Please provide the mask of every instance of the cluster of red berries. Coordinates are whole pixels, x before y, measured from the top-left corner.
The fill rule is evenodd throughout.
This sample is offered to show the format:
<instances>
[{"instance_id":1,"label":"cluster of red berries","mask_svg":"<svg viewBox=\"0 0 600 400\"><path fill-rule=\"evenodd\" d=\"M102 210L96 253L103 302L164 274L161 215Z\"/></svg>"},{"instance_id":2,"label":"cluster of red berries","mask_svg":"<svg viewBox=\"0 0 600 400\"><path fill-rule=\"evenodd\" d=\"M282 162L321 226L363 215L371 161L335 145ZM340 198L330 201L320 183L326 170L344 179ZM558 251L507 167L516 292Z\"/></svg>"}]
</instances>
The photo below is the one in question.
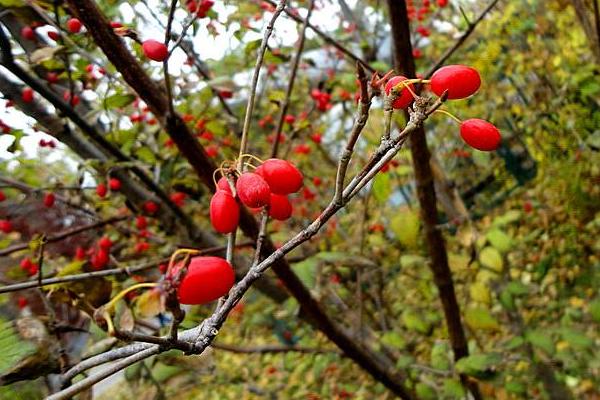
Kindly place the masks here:
<instances>
[{"instance_id":1,"label":"cluster of red berries","mask_svg":"<svg viewBox=\"0 0 600 400\"><path fill-rule=\"evenodd\" d=\"M32 262L30 258L26 257L26 258L22 259L20 263L20 268L24 271L30 276L33 276L38 274L39 268L38 264L33 262Z\"/></svg>"},{"instance_id":2,"label":"cluster of red berries","mask_svg":"<svg viewBox=\"0 0 600 400\"><path fill-rule=\"evenodd\" d=\"M432 76L430 81L422 81L429 84L430 90L438 96L442 96L446 91L448 100L464 99L476 93L481 85L481 79L479 73L473 68L462 65L450 65L438 69ZM461 138L470 146L480 151L492 151L497 149L501 140L500 132L494 125L484 120L473 118L461 122L460 129ZM407 108L413 101L414 86L410 83L402 88L398 97L393 103L393 107L397 109ZM392 89L408 78L401 76L395 76L389 80L385 86L385 91L388 96Z\"/></svg>"},{"instance_id":3,"label":"cluster of red berries","mask_svg":"<svg viewBox=\"0 0 600 400\"><path fill-rule=\"evenodd\" d=\"M211 0L199 0L201 1L193 0L186 0L186 7L190 13L195 13L200 18L205 18L213 6L215 1Z\"/></svg>"},{"instance_id":4,"label":"cluster of red berries","mask_svg":"<svg viewBox=\"0 0 600 400\"><path fill-rule=\"evenodd\" d=\"M240 175L235 184L237 195L241 203L252 209L257 209L267 206L269 216L277 220L287 220L292 214L292 205L287 195L298 192L303 187L303 175L293 164L285 160L273 158L265 161L253 172L246 172ZM222 177L217 184L217 190L211 199L210 208L210 218L213 228L220 233L231 233L237 228L239 220L239 205L234 197L227 177Z\"/></svg>"},{"instance_id":5,"label":"cluster of red berries","mask_svg":"<svg viewBox=\"0 0 600 400\"><path fill-rule=\"evenodd\" d=\"M32 41L36 39L35 29L42 25L40 24L36 24L31 26L24 26L21 30L21 35L24 39ZM82 24L80 20L76 18L72 18L67 21L66 26L68 31L75 34L80 32L82 28ZM59 33L55 31L48 31L48 37L56 42L59 38Z\"/></svg>"},{"instance_id":6,"label":"cluster of red berries","mask_svg":"<svg viewBox=\"0 0 600 400\"><path fill-rule=\"evenodd\" d=\"M413 0L407 0L406 4L408 17L410 21L414 21L415 19L419 21L423 21L427 15L431 12L431 0L422 0L421 6L417 8L415 5ZM447 0L437 0L437 5L442 8L447 6L449 1Z\"/></svg>"},{"instance_id":7,"label":"cluster of red berries","mask_svg":"<svg viewBox=\"0 0 600 400\"><path fill-rule=\"evenodd\" d=\"M99 270L103 268L108 264L109 260L110 250L113 245L113 243L109 237L104 236L98 241L96 249L90 249L90 264L94 270Z\"/></svg>"},{"instance_id":8,"label":"cluster of red berries","mask_svg":"<svg viewBox=\"0 0 600 400\"><path fill-rule=\"evenodd\" d=\"M311 97L315 100L317 109L324 112L332 108L331 100L332 98L331 94L327 93L316 88L311 90Z\"/></svg>"}]
</instances>

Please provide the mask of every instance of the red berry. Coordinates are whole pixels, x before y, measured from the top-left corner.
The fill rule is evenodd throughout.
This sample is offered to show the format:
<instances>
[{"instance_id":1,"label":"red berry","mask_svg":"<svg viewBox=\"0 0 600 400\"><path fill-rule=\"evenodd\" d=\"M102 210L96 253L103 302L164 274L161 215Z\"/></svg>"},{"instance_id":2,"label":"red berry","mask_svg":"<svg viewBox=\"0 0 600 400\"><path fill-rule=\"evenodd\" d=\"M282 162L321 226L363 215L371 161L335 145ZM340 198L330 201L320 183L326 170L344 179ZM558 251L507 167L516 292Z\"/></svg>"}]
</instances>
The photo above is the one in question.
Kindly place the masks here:
<instances>
[{"instance_id":1,"label":"red berry","mask_svg":"<svg viewBox=\"0 0 600 400\"><path fill-rule=\"evenodd\" d=\"M122 26L124 25L120 22L115 21L111 21L110 24L110 25L113 29L118 28L124 27Z\"/></svg>"},{"instance_id":2,"label":"red berry","mask_svg":"<svg viewBox=\"0 0 600 400\"><path fill-rule=\"evenodd\" d=\"M157 212L159 208L159 205L153 201L149 200L143 204L143 206L144 210L149 214L153 214Z\"/></svg>"},{"instance_id":3,"label":"red berry","mask_svg":"<svg viewBox=\"0 0 600 400\"><path fill-rule=\"evenodd\" d=\"M217 190L223 190L229 193L230 194L232 194L231 188L229 184L229 182L226 177L221 177L217 183Z\"/></svg>"},{"instance_id":4,"label":"red berry","mask_svg":"<svg viewBox=\"0 0 600 400\"><path fill-rule=\"evenodd\" d=\"M104 198L106 196L107 192L107 186L103 183L99 183L96 188L96 192L97 194L100 198Z\"/></svg>"},{"instance_id":5,"label":"red berry","mask_svg":"<svg viewBox=\"0 0 600 400\"><path fill-rule=\"evenodd\" d=\"M448 99L462 99L473 95L479 88L481 84L481 79L479 73L473 68L462 65L449 65L439 69L432 75L431 82L431 89L437 96L441 96L448 89Z\"/></svg>"},{"instance_id":6,"label":"red berry","mask_svg":"<svg viewBox=\"0 0 600 400\"><path fill-rule=\"evenodd\" d=\"M29 40L35 40L35 33L32 27L28 26L26 26L21 29L21 35L24 39Z\"/></svg>"},{"instance_id":7,"label":"red berry","mask_svg":"<svg viewBox=\"0 0 600 400\"><path fill-rule=\"evenodd\" d=\"M54 72L48 72L46 76L46 80L49 81L47 82L53 84L58 82L58 74Z\"/></svg>"},{"instance_id":8,"label":"red berry","mask_svg":"<svg viewBox=\"0 0 600 400\"><path fill-rule=\"evenodd\" d=\"M497 149L501 140L501 136L499 131L493 124L481 119L470 119L462 122L460 128L460 134L464 141L470 146L478 150L485 151L492 151Z\"/></svg>"},{"instance_id":9,"label":"red berry","mask_svg":"<svg viewBox=\"0 0 600 400\"><path fill-rule=\"evenodd\" d=\"M79 246L78 246L75 251L75 256L73 257L77 260L83 260L85 257L85 250L83 247Z\"/></svg>"},{"instance_id":10,"label":"red berry","mask_svg":"<svg viewBox=\"0 0 600 400\"><path fill-rule=\"evenodd\" d=\"M110 250L111 246L112 248L113 243L109 237L105 236L103 236L98 242L98 244L101 249Z\"/></svg>"},{"instance_id":11,"label":"red berry","mask_svg":"<svg viewBox=\"0 0 600 400\"><path fill-rule=\"evenodd\" d=\"M106 250L101 248L93 255L90 261L93 269L97 270L101 269L107 265L109 261L109 252Z\"/></svg>"},{"instance_id":12,"label":"red berry","mask_svg":"<svg viewBox=\"0 0 600 400\"><path fill-rule=\"evenodd\" d=\"M0 190L0 202L2 202L6 200L6 196L3 191Z\"/></svg>"},{"instance_id":13,"label":"red berry","mask_svg":"<svg viewBox=\"0 0 600 400\"><path fill-rule=\"evenodd\" d=\"M121 187L121 182L119 179L115 178L111 178L110 180L109 178L109 186L111 191L119 191Z\"/></svg>"},{"instance_id":14,"label":"red berry","mask_svg":"<svg viewBox=\"0 0 600 400\"><path fill-rule=\"evenodd\" d=\"M71 107L72 106L76 106L79 104L80 100L79 96L76 94L72 96L70 91L65 91L63 94L63 99L68 102L70 102Z\"/></svg>"},{"instance_id":15,"label":"red berry","mask_svg":"<svg viewBox=\"0 0 600 400\"><path fill-rule=\"evenodd\" d=\"M136 228L137 228L141 230L146 229L147 225L147 221L145 217L143 216L140 216L136 217Z\"/></svg>"},{"instance_id":16,"label":"red berry","mask_svg":"<svg viewBox=\"0 0 600 400\"><path fill-rule=\"evenodd\" d=\"M233 232L237 228L239 220L239 205L231 194L232 193L219 189L212 197L210 204L210 218L212 226L217 232L225 234Z\"/></svg>"},{"instance_id":17,"label":"red berry","mask_svg":"<svg viewBox=\"0 0 600 400\"><path fill-rule=\"evenodd\" d=\"M44 195L43 202L44 206L49 208L53 206L55 202L55 195L52 193L47 193Z\"/></svg>"},{"instance_id":18,"label":"red berry","mask_svg":"<svg viewBox=\"0 0 600 400\"><path fill-rule=\"evenodd\" d=\"M437 3L439 7L446 7L448 4L448 0L437 0Z\"/></svg>"},{"instance_id":19,"label":"red berry","mask_svg":"<svg viewBox=\"0 0 600 400\"><path fill-rule=\"evenodd\" d=\"M30 276L37 275L39 270L39 268L38 264L32 263L32 264L28 270L29 271L27 271Z\"/></svg>"},{"instance_id":20,"label":"red berry","mask_svg":"<svg viewBox=\"0 0 600 400\"><path fill-rule=\"evenodd\" d=\"M23 270L29 270L32 266L33 264L30 258L26 257L27 258L22 259L20 263L20 268Z\"/></svg>"},{"instance_id":21,"label":"red berry","mask_svg":"<svg viewBox=\"0 0 600 400\"><path fill-rule=\"evenodd\" d=\"M0 220L0 231L7 234L11 232L12 230L12 225L10 221L8 220Z\"/></svg>"},{"instance_id":22,"label":"red berry","mask_svg":"<svg viewBox=\"0 0 600 400\"><path fill-rule=\"evenodd\" d=\"M143 42L142 46L144 54L149 58L155 61L163 61L167 58L168 54L168 49L165 44L155 40L150 39Z\"/></svg>"},{"instance_id":23,"label":"red berry","mask_svg":"<svg viewBox=\"0 0 600 400\"><path fill-rule=\"evenodd\" d=\"M135 247L135 252L137 253L141 253L146 251L149 250L150 246L150 244L149 243L145 241L140 241L142 242L138 242Z\"/></svg>"},{"instance_id":24,"label":"red berry","mask_svg":"<svg viewBox=\"0 0 600 400\"><path fill-rule=\"evenodd\" d=\"M532 203L529 201L525 201L523 204L523 208L526 213L530 213L533 209Z\"/></svg>"},{"instance_id":25,"label":"red berry","mask_svg":"<svg viewBox=\"0 0 600 400\"><path fill-rule=\"evenodd\" d=\"M243 204L251 208L258 208L269 204L271 191L268 184L263 177L255 173L250 172L246 172L239 177L236 183L236 190L239 198Z\"/></svg>"},{"instance_id":26,"label":"red berry","mask_svg":"<svg viewBox=\"0 0 600 400\"><path fill-rule=\"evenodd\" d=\"M21 96L23 101L27 103L31 103L33 101L34 97L34 90L28 87L22 90L22 92Z\"/></svg>"},{"instance_id":27,"label":"red berry","mask_svg":"<svg viewBox=\"0 0 600 400\"><path fill-rule=\"evenodd\" d=\"M67 29L72 33L79 33L82 27L82 24L80 20L76 18L72 18L67 21Z\"/></svg>"},{"instance_id":28,"label":"red berry","mask_svg":"<svg viewBox=\"0 0 600 400\"><path fill-rule=\"evenodd\" d=\"M284 221L291 217L293 209L291 204L287 196L283 195L271 194L269 209L269 216L277 220Z\"/></svg>"},{"instance_id":29,"label":"red berry","mask_svg":"<svg viewBox=\"0 0 600 400\"><path fill-rule=\"evenodd\" d=\"M412 103L414 99L412 93L408 90L406 88L402 88L399 92L400 94L397 99L393 103L393 109L404 109L408 107ZM386 83L385 87L385 91L387 95L389 95L393 87L397 85L401 82L408 79L405 77L400 75L392 78ZM414 91L414 86L410 83L409 88Z\"/></svg>"},{"instance_id":30,"label":"red berry","mask_svg":"<svg viewBox=\"0 0 600 400\"><path fill-rule=\"evenodd\" d=\"M28 301L25 297L21 296L17 298L17 305L19 309L23 309L24 308L28 305Z\"/></svg>"},{"instance_id":31,"label":"red berry","mask_svg":"<svg viewBox=\"0 0 600 400\"><path fill-rule=\"evenodd\" d=\"M284 116L284 122L288 123L289 124L293 124L295 122L296 118L292 115L288 115L290 114Z\"/></svg>"},{"instance_id":32,"label":"red berry","mask_svg":"<svg viewBox=\"0 0 600 400\"><path fill-rule=\"evenodd\" d=\"M178 289L178 295L180 303L197 305L211 302L227 294L233 285L235 280L235 275L232 266L225 259L217 257L193 257Z\"/></svg>"},{"instance_id":33,"label":"red berry","mask_svg":"<svg viewBox=\"0 0 600 400\"><path fill-rule=\"evenodd\" d=\"M170 195L170 200L178 206L181 207L183 206L186 198L186 194L182 192L175 192Z\"/></svg>"},{"instance_id":34,"label":"red berry","mask_svg":"<svg viewBox=\"0 0 600 400\"><path fill-rule=\"evenodd\" d=\"M303 175L293 164L285 160L279 159L268 159L256 171L265 179L269 186L271 191L276 194L285 195L299 191L303 184Z\"/></svg>"}]
</instances>

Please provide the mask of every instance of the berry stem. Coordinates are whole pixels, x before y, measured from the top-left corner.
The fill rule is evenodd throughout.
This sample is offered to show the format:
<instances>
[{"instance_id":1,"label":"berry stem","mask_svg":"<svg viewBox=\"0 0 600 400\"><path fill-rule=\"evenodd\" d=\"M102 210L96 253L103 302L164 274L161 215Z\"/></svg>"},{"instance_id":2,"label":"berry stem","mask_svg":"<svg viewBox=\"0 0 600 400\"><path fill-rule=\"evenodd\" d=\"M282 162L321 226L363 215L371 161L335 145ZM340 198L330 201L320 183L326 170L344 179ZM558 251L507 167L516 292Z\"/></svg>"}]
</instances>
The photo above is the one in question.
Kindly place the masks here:
<instances>
[{"instance_id":1,"label":"berry stem","mask_svg":"<svg viewBox=\"0 0 600 400\"><path fill-rule=\"evenodd\" d=\"M141 288L153 288L158 286L158 283L141 283L134 285L125 289L120 292L104 306L105 310L109 310L121 299L128 293L134 290Z\"/></svg>"},{"instance_id":2,"label":"berry stem","mask_svg":"<svg viewBox=\"0 0 600 400\"><path fill-rule=\"evenodd\" d=\"M462 122L462 120L461 120L457 117L451 113L445 110L441 109L438 109L433 112L442 113L450 117L458 123L461 124Z\"/></svg>"},{"instance_id":3,"label":"berry stem","mask_svg":"<svg viewBox=\"0 0 600 400\"><path fill-rule=\"evenodd\" d=\"M201 253L200 251L193 249L189 249L183 248L175 251L171 256L167 270L165 274L168 275L175 263L178 256L182 254L189 255L196 255Z\"/></svg>"}]
</instances>

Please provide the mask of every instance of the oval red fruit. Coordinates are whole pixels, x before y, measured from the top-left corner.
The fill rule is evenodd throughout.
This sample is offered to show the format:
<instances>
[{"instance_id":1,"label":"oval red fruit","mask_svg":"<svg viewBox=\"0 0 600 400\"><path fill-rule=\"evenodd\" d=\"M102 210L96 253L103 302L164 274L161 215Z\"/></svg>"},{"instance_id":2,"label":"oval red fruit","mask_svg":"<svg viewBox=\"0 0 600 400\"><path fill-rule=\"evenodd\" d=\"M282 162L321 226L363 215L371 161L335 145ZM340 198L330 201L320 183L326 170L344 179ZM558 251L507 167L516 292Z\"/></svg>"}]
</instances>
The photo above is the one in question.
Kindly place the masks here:
<instances>
[{"instance_id":1,"label":"oval red fruit","mask_svg":"<svg viewBox=\"0 0 600 400\"><path fill-rule=\"evenodd\" d=\"M293 209L291 204L287 196L283 195L271 194L269 209L269 216L277 220L284 221L291 217Z\"/></svg>"},{"instance_id":2,"label":"oval red fruit","mask_svg":"<svg viewBox=\"0 0 600 400\"><path fill-rule=\"evenodd\" d=\"M168 50L165 44L155 40L150 39L143 42L142 46L144 54L149 58L155 61L163 61L167 58L168 54Z\"/></svg>"},{"instance_id":3,"label":"oval red fruit","mask_svg":"<svg viewBox=\"0 0 600 400\"><path fill-rule=\"evenodd\" d=\"M237 228L239 220L239 205L231 194L224 190L219 189L212 197L210 204L210 220L213 227L217 232L225 234L233 232Z\"/></svg>"},{"instance_id":4,"label":"oval red fruit","mask_svg":"<svg viewBox=\"0 0 600 400\"><path fill-rule=\"evenodd\" d=\"M67 21L67 29L72 33L79 33L82 27L82 24L80 20L76 18L72 18Z\"/></svg>"},{"instance_id":5,"label":"oval red fruit","mask_svg":"<svg viewBox=\"0 0 600 400\"><path fill-rule=\"evenodd\" d=\"M44 206L49 208L53 206L55 202L55 195L52 193L47 193L44 195L43 202Z\"/></svg>"},{"instance_id":6,"label":"oval red fruit","mask_svg":"<svg viewBox=\"0 0 600 400\"><path fill-rule=\"evenodd\" d=\"M0 202L2 202L6 200L6 196L3 191L0 190Z\"/></svg>"},{"instance_id":7,"label":"oval red fruit","mask_svg":"<svg viewBox=\"0 0 600 400\"><path fill-rule=\"evenodd\" d=\"M293 164L285 160L279 159L268 159L257 169L257 173L261 175L269 185L271 191L276 194L285 195L297 192L303 187L303 175Z\"/></svg>"},{"instance_id":8,"label":"oval red fruit","mask_svg":"<svg viewBox=\"0 0 600 400\"><path fill-rule=\"evenodd\" d=\"M119 179L115 178L111 178L109 181L109 186L111 191L119 191L121 187L121 182Z\"/></svg>"},{"instance_id":9,"label":"oval red fruit","mask_svg":"<svg viewBox=\"0 0 600 400\"><path fill-rule=\"evenodd\" d=\"M231 188L228 181L226 177L221 177L217 183L217 190L223 190L229 193L230 194L232 194Z\"/></svg>"},{"instance_id":10,"label":"oval red fruit","mask_svg":"<svg viewBox=\"0 0 600 400\"><path fill-rule=\"evenodd\" d=\"M271 192L270 187L266 180L258 174L250 172L246 172L239 177L236 183L236 190L239 198L243 204L251 208L257 208L262 207L268 204L270 200L270 196Z\"/></svg>"},{"instance_id":11,"label":"oval red fruit","mask_svg":"<svg viewBox=\"0 0 600 400\"><path fill-rule=\"evenodd\" d=\"M235 282L235 275L232 266L225 259L217 257L193 257L188 267L187 272L182 280L178 290L178 295L180 303L194 305L209 303L227 294Z\"/></svg>"},{"instance_id":12,"label":"oval red fruit","mask_svg":"<svg viewBox=\"0 0 600 400\"><path fill-rule=\"evenodd\" d=\"M478 150L485 151L492 151L497 149L501 140L501 136L499 131L496 126L482 119L470 119L462 122L460 128L460 134L464 141L470 146Z\"/></svg>"},{"instance_id":13,"label":"oval red fruit","mask_svg":"<svg viewBox=\"0 0 600 400\"><path fill-rule=\"evenodd\" d=\"M400 92L399 97L394 101L392 105L394 109L405 109L413 102L414 98L411 92L404 87ZM398 84L403 81L408 79L402 75L393 77L386 83L385 88L386 95L390 95L391 89ZM414 91L414 86L411 84L409 84L410 89Z\"/></svg>"},{"instance_id":14,"label":"oval red fruit","mask_svg":"<svg viewBox=\"0 0 600 400\"><path fill-rule=\"evenodd\" d=\"M147 221L145 217L143 216L138 216L137 215L135 225L136 223L136 228L142 230L147 228Z\"/></svg>"},{"instance_id":15,"label":"oval red fruit","mask_svg":"<svg viewBox=\"0 0 600 400\"><path fill-rule=\"evenodd\" d=\"M481 84L481 79L479 73L474 68L463 65L449 65L439 69L432 75L431 82L431 89L437 96L441 96L448 89L448 99L463 99L472 95L477 92Z\"/></svg>"},{"instance_id":16,"label":"oval red fruit","mask_svg":"<svg viewBox=\"0 0 600 400\"><path fill-rule=\"evenodd\" d=\"M106 196L107 192L107 188L105 184L103 183L99 183L96 188L96 192L97 194L100 198L104 198Z\"/></svg>"}]
</instances>

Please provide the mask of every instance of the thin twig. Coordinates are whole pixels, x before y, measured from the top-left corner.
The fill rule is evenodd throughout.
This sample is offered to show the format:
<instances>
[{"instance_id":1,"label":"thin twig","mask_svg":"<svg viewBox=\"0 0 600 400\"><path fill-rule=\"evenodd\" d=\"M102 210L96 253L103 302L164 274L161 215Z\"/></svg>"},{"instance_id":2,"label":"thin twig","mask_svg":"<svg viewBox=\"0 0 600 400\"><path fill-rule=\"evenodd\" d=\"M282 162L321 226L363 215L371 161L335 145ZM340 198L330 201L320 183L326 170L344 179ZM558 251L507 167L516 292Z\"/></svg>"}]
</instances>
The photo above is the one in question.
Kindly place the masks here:
<instances>
[{"instance_id":1,"label":"thin twig","mask_svg":"<svg viewBox=\"0 0 600 400\"><path fill-rule=\"evenodd\" d=\"M261 68L263 64L265 53L268 45L268 41L272 33L276 20L285 8L287 0L281 0L277 6L270 21L267 26L260 46L258 50L258 54L256 62L250 87L250 92L245 115L242 132L239 156L245 154L247 150L249 130L255 103L257 87ZM243 169L243 161L240 156L238 167L240 171Z\"/></svg>"},{"instance_id":2,"label":"thin twig","mask_svg":"<svg viewBox=\"0 0 600 400\"><path fill-rule=\"evenodd\" d=\"M50 243L57 242L86 231L99 228L129 219L131 216L117 216L104 220L66 230L55 235L50 236L46 238L46 243ZM0 250L0 256L5 256L17 251L24 250L29 248L29 243L22 243L20 244L14 245Z\"/></svg>"},{"instance_id":3,"label":"thin twig","mask_svg":"<svg viewBox=\"0 0 600 400\"><path fill-rule=\"evenodd\" d=\"M309 23L309 19L312 13L314 5L314 0L310 0L308 7L308 11L307 16L303 23L300 34L300 37L297 49L291 64L291 70L286 90L285 97L281 106L277 122L275 137L272 145L271 154L271 158L275 157L277 153L279 142L281 136L285 118L290 102L291 96L295 82L298 68L304 47L306 36L306 31Z\"/></svg>"}]
</instances>

